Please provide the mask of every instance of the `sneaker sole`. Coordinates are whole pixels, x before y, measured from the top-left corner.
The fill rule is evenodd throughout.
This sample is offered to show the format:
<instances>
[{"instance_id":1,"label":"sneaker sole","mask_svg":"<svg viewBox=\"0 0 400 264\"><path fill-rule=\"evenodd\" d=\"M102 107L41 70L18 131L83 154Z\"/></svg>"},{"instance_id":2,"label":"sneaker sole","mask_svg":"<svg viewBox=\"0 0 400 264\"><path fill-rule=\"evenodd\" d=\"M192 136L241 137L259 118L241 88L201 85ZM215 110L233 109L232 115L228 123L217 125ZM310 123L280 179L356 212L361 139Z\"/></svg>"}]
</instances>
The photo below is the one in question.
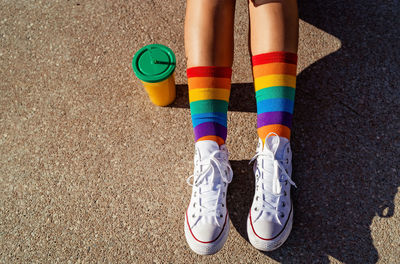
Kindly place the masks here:
<instances>
[{"instance_id":1,"label":"sneaker sole","mask_svg":"<svg viewBox=\"0 0 400 264\"><path fill-rule=\"evenodd\" d=\"M211 242L200 242L195 239L191 233L191 232L187 223L186 216L186 212L185 215L185 234L186 240L191 250L200 255L211 255L216 253L220 250L221 250L226 241L227 240L230 228L229 221L229 215L227 215L226 223L223 230L219 236L215 241Z\"/></svg>"},{"instance_id":2,"label":"sneaker sole","mask_svg":"<svg viewBox=\"0 0 400 264\"><path fill-rule=\"evenodd\" d=\"M254 232L250 222L250 218L248 215L247 222L247 230L248 238L251 244L257 249L261 251L272 251L278 248L286 241L289 236L292 229L293 219L293 206L291 212L291 213L285 228L284 229L276 238L270 239L262 239L257 236Z\"/></svg>"}]
</instances>

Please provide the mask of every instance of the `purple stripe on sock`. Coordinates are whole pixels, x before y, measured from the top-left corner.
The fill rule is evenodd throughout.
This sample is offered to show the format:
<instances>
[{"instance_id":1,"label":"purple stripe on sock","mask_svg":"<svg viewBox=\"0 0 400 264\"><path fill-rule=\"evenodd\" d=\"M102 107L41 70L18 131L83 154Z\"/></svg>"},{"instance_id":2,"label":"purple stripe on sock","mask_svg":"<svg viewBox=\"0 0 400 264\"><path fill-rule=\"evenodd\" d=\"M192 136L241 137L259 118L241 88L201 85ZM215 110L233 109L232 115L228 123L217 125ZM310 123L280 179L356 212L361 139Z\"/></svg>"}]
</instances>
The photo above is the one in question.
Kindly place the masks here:
<instances>
[{"instance_id":1,"label":"purple stripe on sock","mask_svg":"<svg viewBox=\"0 0 400 264\"><path fill-rule=\"evenodd\" d=\"M259 128L268 125L275 124L279 124L284 125L290 128L291 128L292 118L292 114L288 112L278 111L274 112L267 112L257 115L257 128Z\"/></svg>"},{"instance_id":2,"label":"purple stripe on sock","mask_svg":"<svg viewBox=\"0 0 400 264\"><path fill-rule=\"evenodd\" d=\"M227 135L227 129L226 127L214 122L207 122L198 125L194 127L195 141L196 141L202 137L210 135L215 135L221 137L225 142Z\"/></svg>"}]
</instances>

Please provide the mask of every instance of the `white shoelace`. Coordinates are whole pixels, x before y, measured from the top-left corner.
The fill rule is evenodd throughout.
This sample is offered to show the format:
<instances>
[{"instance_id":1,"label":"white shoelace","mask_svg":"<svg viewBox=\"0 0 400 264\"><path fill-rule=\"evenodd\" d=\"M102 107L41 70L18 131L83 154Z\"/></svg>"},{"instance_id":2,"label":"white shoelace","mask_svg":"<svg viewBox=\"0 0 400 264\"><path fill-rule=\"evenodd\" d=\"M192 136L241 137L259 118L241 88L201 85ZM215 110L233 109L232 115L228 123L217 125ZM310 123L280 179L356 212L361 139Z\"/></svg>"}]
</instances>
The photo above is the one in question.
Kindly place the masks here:
<instances>
[{"instance_id":1,"label":"white shoelace","mask_svg":"<svg viewBox=\"0 0 400 264\"><path fill-rule=\"evenodd\" d=\"M226 196L225 192L221 197L221 188L222 184L225 186L231 182L233 177L233 172L228 160L228 156L222 150L213 151L208 158L197 163L196 165L195 173L187 178L187 183L191 186L195 186L199 189L194 193L196 200L195 205L197 221L192 225L195 225L202 216L213 216L218 226L220 225L216 217L221 217L219 210L220 206L225 206L220 199ZM214 183L215 171L215 167L217 168L221 178L221 182ZM204 166L202 172L200 172L200 166ZM190 182L193 178L193 184ZM217 158L218 155L221 158ZM215 166L212 165L213 162Z\"/></svg>"},{"instance_id":2,"label":"white shoelace","mask_svg":"<svg viewBox=\"0 0 400 264\"><path fill-rule=\"evenodd\" d=\"M286 160L277 160L274 152L267 147L262 151L257 153L250 161L250 163L256 160L253 167L254 172L257 177L257 188L261 187L261 192L256 188L256 202L255 206L256 210L260 212L254 221L257 221L264 212L276 215L280 213L278 209L280 202L280 198L285 195L286 195L284 191L282 193L282 183L289 183L297 188L296 184L292 180L285 168L283 164ZM264 164L255 159L259 157L266 157L262 160ZM272 175L272 178L263 178L268 175ZM272 188L268 187L272 184ZM257 170L259 170L258 175ZM280 223L279 217L278 220Z\"/></svg>"}]
</instances>

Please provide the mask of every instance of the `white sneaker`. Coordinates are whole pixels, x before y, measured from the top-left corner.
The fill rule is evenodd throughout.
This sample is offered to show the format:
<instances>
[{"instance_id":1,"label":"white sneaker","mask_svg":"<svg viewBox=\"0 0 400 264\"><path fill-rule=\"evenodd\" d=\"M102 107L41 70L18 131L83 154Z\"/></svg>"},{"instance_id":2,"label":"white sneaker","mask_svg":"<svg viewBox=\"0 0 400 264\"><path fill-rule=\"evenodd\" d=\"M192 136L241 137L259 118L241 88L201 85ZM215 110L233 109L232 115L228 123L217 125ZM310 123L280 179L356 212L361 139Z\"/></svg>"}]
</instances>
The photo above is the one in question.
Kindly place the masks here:
<instances>
[{"instance_id":1,"label":"white sneaker","mask_svg":"<svg viewBox=\"0 0 400 264\"><path fill-rule=\"evenodd\" d=\"M256 160L254 164L255 182L256 187L252 205L247 220L247 232L250 243L256 248L263 251L271 251L278 248L285 242L289 235L292 228L293 216L293 209L292 202L290 198L290 189L291 185L297 186L291 179L292 169L292 164L291 162L292 154L289 140L283 137L279 137L276 133L271 132L267 135L264 146L260 138L256 154L251 161Z\"/></svg>"},{"instance_id":2,"label":"white sneaker","mask_svg":"<svg viewBox=\"0 0 400 264\"><path fill-rule=\"evenodd\" d=\"M185 234L187 242L192 250L198 254L205 255L213 254L219 251L227 240L229 229L229 218L226 205L226 197L228 185L232 181L233 173L229 161L227 148L224 144L219 147L215 141L207 140L195 142L196 151L194 159L195 164L194 169L194 174L187 179L188 184L192 186L192 193L191 200L185 215ZM189 183L193 177L193 184Z\"/></svg>"}]
</instances>

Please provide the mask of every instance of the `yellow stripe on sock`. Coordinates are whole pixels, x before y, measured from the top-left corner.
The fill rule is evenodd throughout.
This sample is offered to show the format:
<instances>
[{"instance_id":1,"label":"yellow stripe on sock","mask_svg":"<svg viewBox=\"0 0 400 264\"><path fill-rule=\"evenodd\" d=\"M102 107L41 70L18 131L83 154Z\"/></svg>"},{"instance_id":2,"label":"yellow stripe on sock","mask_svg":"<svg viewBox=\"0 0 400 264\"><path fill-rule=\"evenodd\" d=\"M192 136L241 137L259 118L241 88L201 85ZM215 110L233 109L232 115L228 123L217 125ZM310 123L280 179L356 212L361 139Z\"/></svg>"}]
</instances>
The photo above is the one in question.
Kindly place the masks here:
<instances>
[{"instance_id":1,"label":"yellow stripe on sock","mask_svg":"<svg viewBox=\"0 0 400 264\"><path fill-rule=\"evenodd\" d=\"M212 99L217 100L223 100L227 102L229 101L230 91L229 89L206 88L205 88L197 88L199 89L194 89L189 91L189 103L202 100L208 100Z\"/></svg>"},{"instance_id":2,"label":"yellow stripe on sock","mask_svg":"<svg viewBox=\"0 0 400 264\"><path fill-rule=\"evenodd\" d=\"M257 78L256 77L254 82L255 86L255 91L268 87L277 86L286 86L294 88L296 87L296 76L289 75L283 74L270 74L272 75L268 75Z\"/></svg>"}]
</instances>

